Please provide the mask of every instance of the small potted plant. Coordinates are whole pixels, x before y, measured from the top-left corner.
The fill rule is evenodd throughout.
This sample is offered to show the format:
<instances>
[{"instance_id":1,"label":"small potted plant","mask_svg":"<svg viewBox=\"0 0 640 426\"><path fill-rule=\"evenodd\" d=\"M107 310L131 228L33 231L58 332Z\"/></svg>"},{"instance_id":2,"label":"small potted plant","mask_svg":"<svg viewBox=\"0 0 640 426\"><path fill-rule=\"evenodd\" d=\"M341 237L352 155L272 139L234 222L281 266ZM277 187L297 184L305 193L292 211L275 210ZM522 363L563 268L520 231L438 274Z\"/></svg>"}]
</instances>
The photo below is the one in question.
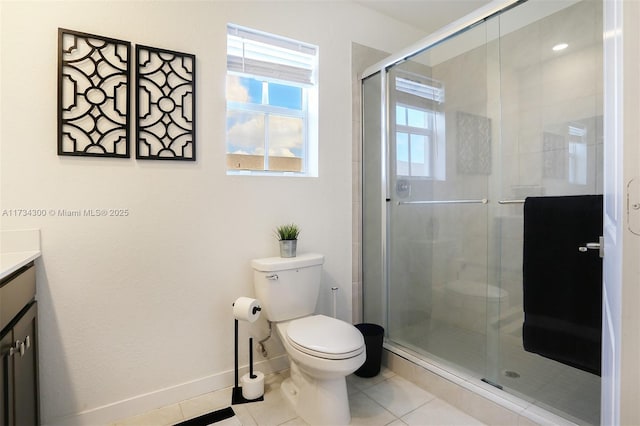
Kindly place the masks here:
<instances>
[{"instance_id":1,"label":"small potted plant","mask_svg":"<svg viewBox=\"0 0 640 426\"><path fill-rule=\"evenodd\" d=\"M297 239L300 232L300 228L296 224L291 223L291 224L282 225L276 228L276 235L279 241L280 247L280 256L284 258L296 257Z\"/></svg>"}]
</instances>

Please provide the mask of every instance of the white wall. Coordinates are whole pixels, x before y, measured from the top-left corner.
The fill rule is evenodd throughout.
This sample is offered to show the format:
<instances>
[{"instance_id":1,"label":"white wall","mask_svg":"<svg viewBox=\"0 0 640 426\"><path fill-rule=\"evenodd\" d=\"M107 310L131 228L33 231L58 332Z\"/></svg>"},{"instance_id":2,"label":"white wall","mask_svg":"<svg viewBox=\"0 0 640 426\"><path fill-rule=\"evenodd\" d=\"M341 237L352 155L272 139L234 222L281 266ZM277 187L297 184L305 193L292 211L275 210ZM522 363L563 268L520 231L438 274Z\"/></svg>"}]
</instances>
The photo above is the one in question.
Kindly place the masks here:
<instances>
[{"instance_id":1,"label":"white wall","mask_svg":"<svg viewBox=\"0 0 640 426\"><path fill-rule=\"evenodd\" d=\"M351 41L393 52L425 35L348 2L102 2L4 1L0 3L1 81L0 209L66 209L125 208L130 212L128 217L1 217L0 229L41 228L43 257L38 263L38 279L41 405L44 424L106 422L214 388L231 385L233 363L231 303L237 296L254 294L249 259L278 254L272 231L277 224L295 220L302 228L299 251L317 251L327 255L320 312L330 312L330 286L340 286L339 317L351 318L352 168ZM197 55L197 163L61 157L57 155L57 27L71 29ZM317 44L320 50L320 162L318 178L284 178L225 176L225 109L224 88L227 21ZM279 353L273 344L270 355Z\"/></svg>"}]
</instances>

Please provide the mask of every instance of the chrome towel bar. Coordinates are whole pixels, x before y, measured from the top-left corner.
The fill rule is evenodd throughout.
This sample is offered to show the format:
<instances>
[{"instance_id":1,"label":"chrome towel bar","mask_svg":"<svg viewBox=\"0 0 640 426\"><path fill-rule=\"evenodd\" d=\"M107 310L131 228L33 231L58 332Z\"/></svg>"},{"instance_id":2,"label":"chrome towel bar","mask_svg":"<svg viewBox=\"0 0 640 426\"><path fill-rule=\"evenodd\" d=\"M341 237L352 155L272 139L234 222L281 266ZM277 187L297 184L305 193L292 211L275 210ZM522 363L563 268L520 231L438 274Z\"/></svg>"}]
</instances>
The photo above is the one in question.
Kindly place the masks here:
<instances>
[{"instance_id":1,"label":"chrome towel bar","mask_svg":"<svg viewBox=\"0 0 640 426\"><path fill-rule=\"evenodd\" d=\"M489 199L484 198L482 199L478 199L456 200L439 200L417 201L400 201L396 204L400 205L431 204L465 204L476 203L487 204Z\"/></svg>"},{"instance_id":2,"label":"chrome towel bar","mask_svg":"<svg viewBox=\"0 0 640 426\"><path fill-rule=\"evenodd\" d=\"M481 199L477 199L455 200L432 200L410 201L398 201L396 205L406 205L429 204L470 204L475 203L488 204L489 200L485 198ZM514 199L512 200L501 200L497 203L503 205L510 204L522 204L526 201L523 199Z\"/></svg>"}]
</instances>

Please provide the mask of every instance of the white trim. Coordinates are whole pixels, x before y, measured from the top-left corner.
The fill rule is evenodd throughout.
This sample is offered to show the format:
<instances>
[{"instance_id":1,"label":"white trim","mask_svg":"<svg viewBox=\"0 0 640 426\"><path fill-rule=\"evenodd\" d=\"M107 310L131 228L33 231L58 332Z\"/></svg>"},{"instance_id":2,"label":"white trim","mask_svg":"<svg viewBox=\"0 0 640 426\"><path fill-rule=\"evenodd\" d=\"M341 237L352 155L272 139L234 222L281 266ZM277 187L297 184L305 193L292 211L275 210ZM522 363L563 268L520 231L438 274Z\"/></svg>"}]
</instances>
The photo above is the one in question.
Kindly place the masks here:
<instances>
[{"instance_id":1,"label":"white trim","mask_svg":"<svg viewBox=\"0 0 640 426\"><path fill-rule=\"evenodd\" d=\"M102 406L65 416L48 419L43 419L42 424L57 424L69 426L82 425L108 424L118 420L142 414L161 407L173 404L207 393L232 387L234 383L234 373L232 369L173 386L143 394ZM289 368L287 355L283 354L255 364L256 369L266 374L274 373ZM248 366L242 366L239 373L240 377L248 372ZM229 403L231 406L231 389L229 389Z\"/></svg>"}]
</instances>

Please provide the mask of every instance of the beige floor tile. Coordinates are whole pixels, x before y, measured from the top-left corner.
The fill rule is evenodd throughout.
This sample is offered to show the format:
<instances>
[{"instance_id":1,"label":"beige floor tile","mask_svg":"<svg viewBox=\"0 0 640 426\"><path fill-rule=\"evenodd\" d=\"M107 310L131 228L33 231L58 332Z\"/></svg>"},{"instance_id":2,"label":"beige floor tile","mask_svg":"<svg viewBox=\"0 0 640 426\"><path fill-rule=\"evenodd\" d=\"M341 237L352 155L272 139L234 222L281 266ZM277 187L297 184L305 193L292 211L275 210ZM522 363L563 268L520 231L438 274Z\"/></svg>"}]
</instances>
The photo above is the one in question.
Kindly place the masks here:
<instances>
[{"instance_id":1,"label":"beige floor tile","mask_svg":"<svg viewBox=\"0 0 640 426\"><path fill-rule=\"evenodd\" d=\"M163 407L138 416L133 417L114 424L114 426L165 426L172 425L184 420L184 418L179 404L174 404L169 406Z\"/></svg>"},{"instance_id":2,"label":"beige floor tile","mask_svg":"<svg viewBox=\"0 0 640 426\"><path fill-rule=\"evenodd\" d=\"M232 408L236 414L236 416L240 422L244 426L258 426L258 425L247 409L246 405L233 405Z\"/></svg>"},{"instance_id":3,"label":"beige floor tile","mask_svg":"<svg viewBox=\"0 0 640 426\"><path fill-rule=\"evenodd\" d=\"M231 388L227 388L219 391L209 393L184 401L179 404L182 410L183 415L185 419L190 419L213 411L227 407L231 405Z\"/></svg>"},{"instance_id":4,"label":"beige floor tile","mask_svg":"<svg viewBox=\"0 0 640 426\"><path fill-rule=\"evenodd\" d=\"M280 389L281 380L274 380L266 385L267 390L265 394L264 401L245 404L244 405L257 424L261 426L273 426L282 424L294 419L298 416L282 395Z\"/></svg>"},{"instance_id":5,"label":"beige floor tile","mask_svg":"<svg viewBox=\"0 0 640 426\"><path fill-rule=\"evenodd\" d=\"M346 377L348 387L350 385L355 388L361 390L371 387L389 378L395 376L395 373L386 367L382 367L380 373L376 376L369 378L365 378L357 376L353 374Z\"/></svg>"},{"instance_id":6,"label":"beige floor tile","mask_svg":"<svg viewBox=\"0 0 640 426\"><path fill-rule=\"evenodd\" d=\"M281 426L309 426L309 424L299 417L295 418L282 424Z\"/></svg>"},{"instance_id":7,"label":"beige floor tile","mask_svg":"<svg viewBox=\"0 0 640 426\"><path fill-rule=\"evenodd\" d=\"M347 393L350 397L353 393L354 394L361 392L361 388L360 390L351 380L347 379L346 382L347 389Z\"/></svg>"},{"instance_id":8,"label":"beige floor tile","mask_svg":"<svg viewBox=\"0 0 640 426\"><path fill-rule=\"evenodd\" d=\"M484 424L476 419L448 404L442 400L435 399L430 401L408 414L401 418L408 426L480 426Z\"/></svg>"},{"instance_id":9,"label":"beige floor tile","mask_svg":"<svg viewBox=\"0 0 640 426\"><path fill-rule=\"evenodd\" d=\"M220 421L215 423L215 426L244 426L244 424L237 418L239 417L234 416L234 417Z\"/></svg>"},{"instance_id":10,"label":"beige floor tile","mask_svg":"<svg viewBox=\"0 0 640 426\"><path fill-rule=\"evenodd\" d=\"M352 419L351 425L381 426L432 425L482 425L478 421L442 401L405 379L396 375L390 370L383 368L380 375L369 379L352 376L347 378ZM286 371L284 374L268 375L265 381L265 401L231 406L236 414L235 418L227 420L220 426L308 426L295 412L282 395L280 389L282 381L289 375ZM219 409L230 406L231 388L209 393L160 409L116 423L114 426L154 426L171 425Z\"/></svg>"},{"instance_id":11,"label":"beige floor tile","mask_svg":"<svg viewBox=\"0 0 640 426\"><path fill-rule=\"evenodd\" d=\"M352 419L350 425L382 426L394 421L396 417L362 392L350 396L350 407Z\"/></svg>"},{"instance_id":12,"label":"beige floor tile","mask_svg":"<svg viewBox=\"0 0 640 426\"><path fill-rule=\"evenodd\" d=\"M388 424L387 426L407 426L407 424L402 421L403 420L398 419L393 422Z\"/></svg>"},{"instance_id":13,"label":"beige floor tile","mask_svg":"<svg viewBox=\"0 0 640 426\"><path fill-rule=\"evenodd\" d=\"M405 379L396 375L384 381L369 388L363 390L364 393L396 416L400 417L414 410L429 401L435 398L435 396Z\"/></svg>"}]
</instances>

